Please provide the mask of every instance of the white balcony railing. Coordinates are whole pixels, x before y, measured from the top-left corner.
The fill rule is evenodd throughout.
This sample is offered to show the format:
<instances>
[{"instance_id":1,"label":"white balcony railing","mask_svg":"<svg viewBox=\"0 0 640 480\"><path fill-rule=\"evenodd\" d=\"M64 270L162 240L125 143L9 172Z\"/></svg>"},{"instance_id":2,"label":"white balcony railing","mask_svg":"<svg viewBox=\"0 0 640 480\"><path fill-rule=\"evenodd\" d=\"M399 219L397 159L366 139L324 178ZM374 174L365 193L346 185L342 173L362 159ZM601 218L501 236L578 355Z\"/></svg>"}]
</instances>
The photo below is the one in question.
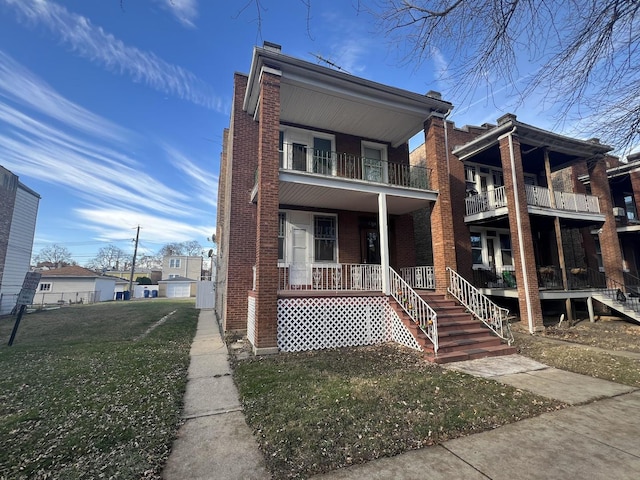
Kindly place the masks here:
<instances>
[{"instance_id":1,"label":"white balcony railing","mask_svg":"<svg viewBox=\"0 0 640 480\"><path fill-rule=\"evenodd\" d=\"M278 290L335 291L382 291L382 285L381 266L369 264L314 264L291 264L278 267Z\"/></svg>"},{"instance_id":2,"label":"white balcony railing","mask_svg":"<svg viewBox=\"0 0 640 480\"><path fill-rule=\"evenodd\" d=\"M465 199L466 205L466 214L471 215L484 212L492 211L507 205L506 192L505 187L501 186L489 191L469 196Z\"/></svg>"},{"instance_id":3,"label":"white balcony railing","mask_svg":"<svg viewBox=\"0 0 640 480\"><path fill-rule=\"evenodd\" d=\"M292 144L283 144L280 151L280 168L285 171L294 171L332 177L336 177L425 190L429 190L429 170L425 167L368 158L355 154L317 150L304 145Z\"/></svg>"},{"instance_id":4,"label":"white balcony railing","mask_svg":"<svg viewBox=\"0 0 640 480\"><path fill-rule=\"evenodd\" d=\"M600 213L600 209L598 197L591 195L569 192L554 191L555 209L560 210L576 212L595 213ZM465 199L466 205L466 215L472 215L480 213L493 211L499 208L507 206L506 191L504 185L493 190L469 196ZM548 188L534 185L525 185L525 192L528 205L543 208L552 208L551 196L551 192Z\"/></svg>"}]
</instances>

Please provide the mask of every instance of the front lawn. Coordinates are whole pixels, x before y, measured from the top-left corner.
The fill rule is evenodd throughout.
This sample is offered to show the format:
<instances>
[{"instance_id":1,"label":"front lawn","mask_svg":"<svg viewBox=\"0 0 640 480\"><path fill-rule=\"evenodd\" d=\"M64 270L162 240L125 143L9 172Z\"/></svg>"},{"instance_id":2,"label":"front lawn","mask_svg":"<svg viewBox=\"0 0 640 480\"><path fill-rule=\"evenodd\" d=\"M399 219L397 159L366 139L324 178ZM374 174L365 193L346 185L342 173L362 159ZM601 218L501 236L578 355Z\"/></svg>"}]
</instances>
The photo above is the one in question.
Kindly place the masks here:
<instances>
[{"instance_id":1,"label":"front lawn","mask_svg":"<svg viewBox=\"0 0 640 480\"><path fill-rule=\"evenodd\" d=\"M274 478L305 478L311 475L431 445L456 437L485 430L562 407L560 403L489 380L477 378L427 363L417 352L391 344L370 347L350 348L240 360L234 363L234 372L249 425L253 428Z\"/></svg>"},{"instance_id":2,"label":"front lawn","mask_svg":"<svg viewBox=\"0 0 640 480\"><path fill-rule=\"evenodd\" d=\"M156 300L144 302L111 302L103 304L73 306L25 315L13 347L6 346L13 323L13 316L0 319L0 446L0 478L22 479L49 478L159 478L179 424L191 343L195 332L198 313L192 302ZM146 334L149 328L171 312L164 322Z\"/></svg>"}]
</instances>

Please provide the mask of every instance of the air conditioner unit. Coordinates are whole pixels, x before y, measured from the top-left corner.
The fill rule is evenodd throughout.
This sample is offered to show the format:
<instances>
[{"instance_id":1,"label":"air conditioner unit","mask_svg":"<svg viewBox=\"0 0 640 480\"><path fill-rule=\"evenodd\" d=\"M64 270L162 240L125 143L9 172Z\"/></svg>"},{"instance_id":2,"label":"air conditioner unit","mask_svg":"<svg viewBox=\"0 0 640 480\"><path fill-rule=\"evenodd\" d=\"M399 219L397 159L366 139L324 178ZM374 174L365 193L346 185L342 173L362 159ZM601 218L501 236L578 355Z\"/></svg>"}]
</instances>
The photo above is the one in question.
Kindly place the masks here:
<instances>
[{"instance_id":1,"label":"air conditioner unit","mask_svg":"<svg viewBox=\"0 0 640 480\"><path fill-rule=\"evenodd\" d=\"M621 207L613 207L613 212L614 216L619 217L625 217L626 215L625 209Z\"/></svg>"}]
</instances>

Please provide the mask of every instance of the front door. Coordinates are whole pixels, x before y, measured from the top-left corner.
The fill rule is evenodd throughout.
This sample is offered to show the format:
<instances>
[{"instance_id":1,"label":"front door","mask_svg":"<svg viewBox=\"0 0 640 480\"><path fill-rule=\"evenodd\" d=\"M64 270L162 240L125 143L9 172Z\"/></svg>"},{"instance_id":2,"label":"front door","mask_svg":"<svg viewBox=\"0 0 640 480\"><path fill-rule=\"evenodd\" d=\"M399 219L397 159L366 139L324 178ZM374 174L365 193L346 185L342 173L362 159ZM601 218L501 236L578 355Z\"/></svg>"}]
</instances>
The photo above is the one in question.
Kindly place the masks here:
<instances>
[{"instance_id":1,"label":"front door","mask_svg":"<svg viewBox=\"0 0 640 480\"><path fill-rule=\"evenodd\" d=\"M381 264L380 244L379 233L378 229L367 228L361 230L361 243L362 263L367 264Z\"/></svg>"}]
</instances>

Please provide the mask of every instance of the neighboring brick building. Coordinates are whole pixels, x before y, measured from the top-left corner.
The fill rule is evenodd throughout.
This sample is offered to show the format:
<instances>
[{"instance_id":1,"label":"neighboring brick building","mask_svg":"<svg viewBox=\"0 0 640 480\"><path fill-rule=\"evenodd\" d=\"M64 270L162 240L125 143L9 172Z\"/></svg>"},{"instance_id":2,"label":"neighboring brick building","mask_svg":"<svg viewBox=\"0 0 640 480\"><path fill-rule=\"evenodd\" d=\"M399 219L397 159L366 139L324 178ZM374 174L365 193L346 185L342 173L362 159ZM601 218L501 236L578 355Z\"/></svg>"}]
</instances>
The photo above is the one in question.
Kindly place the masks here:
<instances>
[{"instance_id":1,"label":"neighboring brick building","mask_svg":"<svg viewBox=\"0 0 640 480\"><path fill-rule=\"evenodd\" d=\"M29 270L38 208L40 196L20 182L16 175L0 166L0 315L10 313L15 305L26 274Z\"/></svg>"},{"instance_id":2,"label":"neighboring brick building","mask_svg":"<svg viewBox=\"0 0 640 480\"><path fill-rule=\"evenodd\" d=\"M434 352L456 343L442 331L453 329L446 309L427 306L425 288L443 294L451 292L464 306L502 337L509 337L502 329L506 312L488 299L510 302L532 333L542 327L543 303L547 300L564 303L571 315L571 302L580 298L591 303L591 296L575 290L586 285L579 253L564 254L565 246L579 244L583 236L586 251L597 252L591 230L601 231L601 257L608 276L621 279L619 245L611 239L616 233L605 163L610 148L593 141L571 139L519 122L514 115L504 115L496 125L456 128L445 119L453 107L436 92L421 95L359 78L282 54L280 47L266 42L254 51L249 75L236 74L230 125L223 133L217 221L218 264L216 312L225 331L245 331L257 354L366 344L393 339L418 349L422 337L428 337ZM409 154L408 140L420 133L425 143ZM467 358L491 353L478 347Z\"/></svg>"}]
</instances>

